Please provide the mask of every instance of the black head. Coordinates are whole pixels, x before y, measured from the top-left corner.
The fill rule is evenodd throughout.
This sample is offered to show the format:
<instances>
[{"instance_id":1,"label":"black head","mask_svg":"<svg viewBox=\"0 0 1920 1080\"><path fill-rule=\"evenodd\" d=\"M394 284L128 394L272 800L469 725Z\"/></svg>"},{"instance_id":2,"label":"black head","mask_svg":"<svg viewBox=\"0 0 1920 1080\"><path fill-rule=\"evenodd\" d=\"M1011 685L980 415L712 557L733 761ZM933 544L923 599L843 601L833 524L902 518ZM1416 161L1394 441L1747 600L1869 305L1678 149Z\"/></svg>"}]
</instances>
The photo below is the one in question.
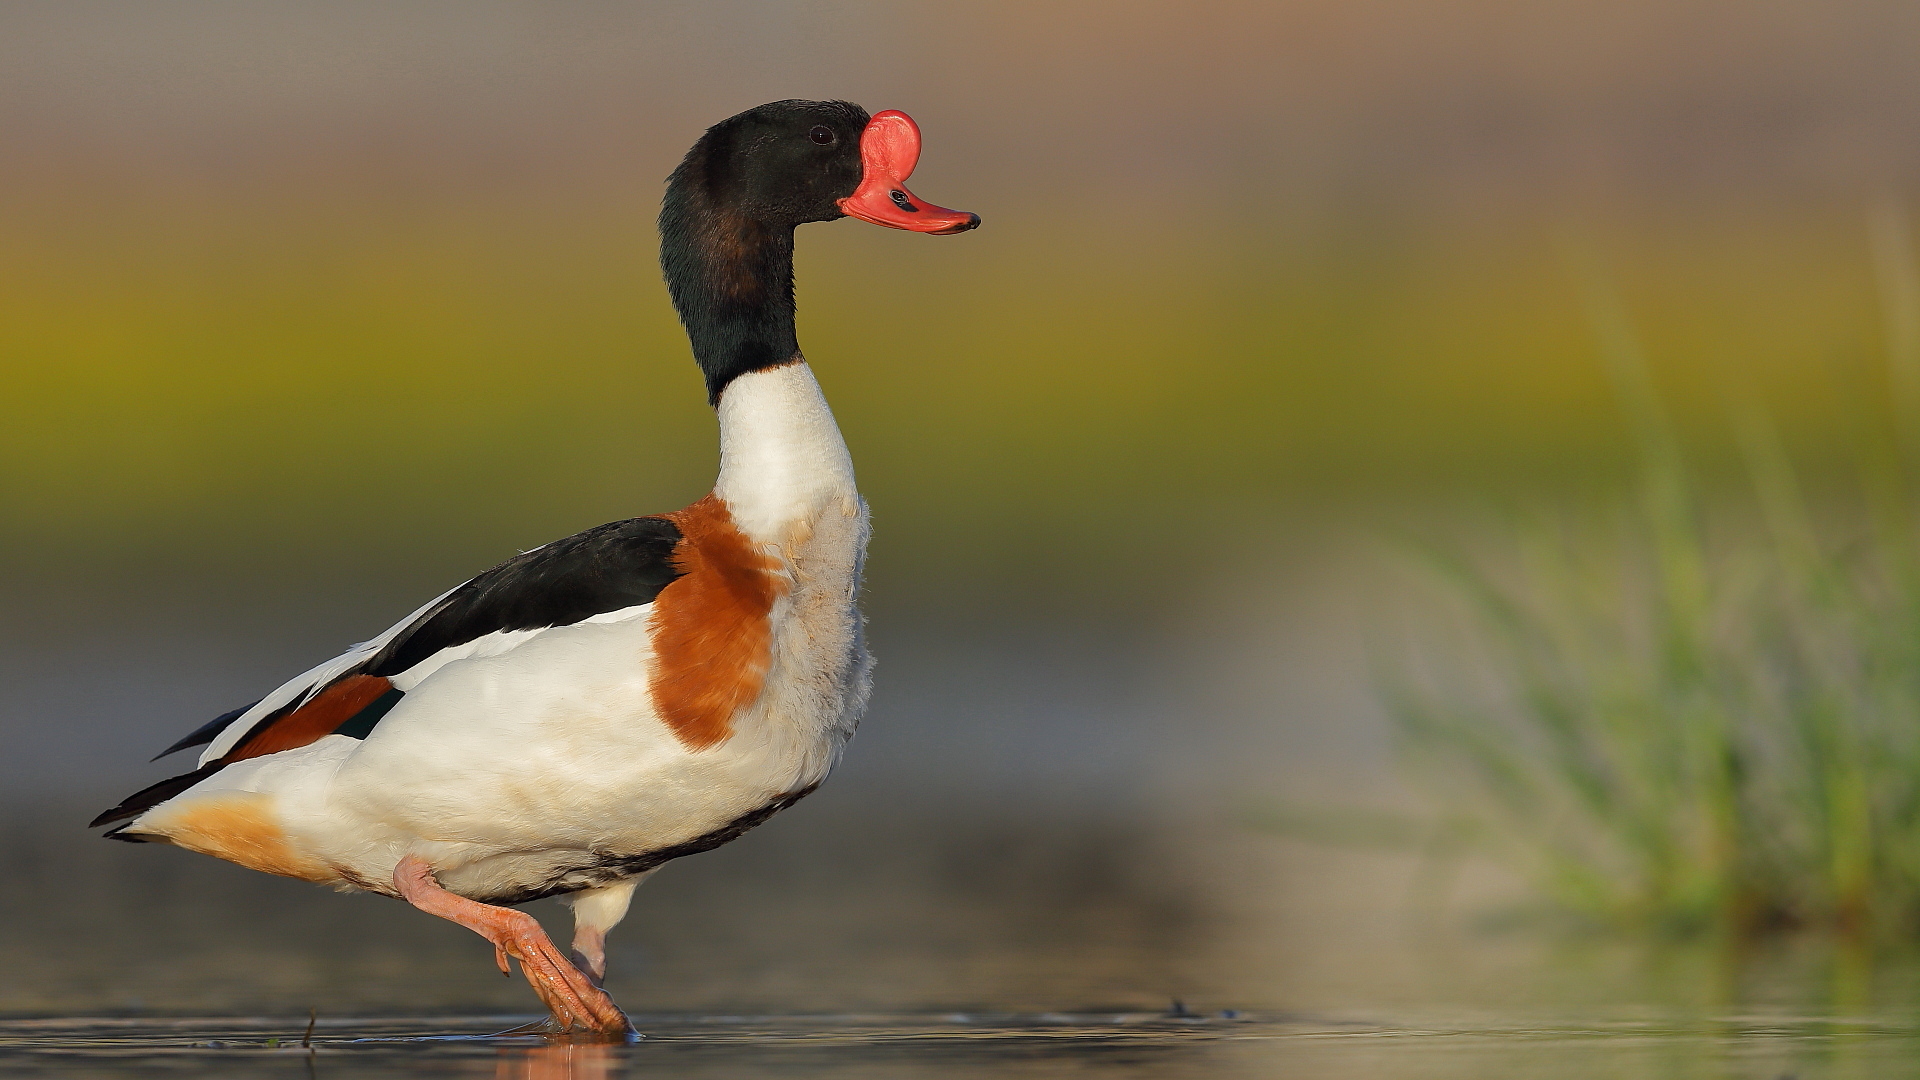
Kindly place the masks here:
<instances>
[{"instance_id":1,"label":"black head","mask_svg":"<svg viewBox=\"0 0 1920 1080\"><path fill-rule=\"evenodd\" d=\"M795 225L845 216L836 202L851 195L862 180L860 141L870 115L858 105L843 101L786 100L758 106L714 125L698 141L669 180L669 186L703 202L714 211L770 225Z\"/></svg>"},{"instance_id":2,"label":"black head","mask_svg":"<svg viewBox=\"0 0 1920 1080\"><path fill-rule=\"evenodd\" d=\"M904 113L883 112L876 117L850 102L789 100L758 106L716 124L701 137L669 178L660 216L661 261L668 288L705 376L711 401L739 375L798 360L791 278L795 226L847 216L895 228L943 235L976 227L978 216L919 202L903 185L919 155L919 130Z\"/></svg>"}]
</instances>

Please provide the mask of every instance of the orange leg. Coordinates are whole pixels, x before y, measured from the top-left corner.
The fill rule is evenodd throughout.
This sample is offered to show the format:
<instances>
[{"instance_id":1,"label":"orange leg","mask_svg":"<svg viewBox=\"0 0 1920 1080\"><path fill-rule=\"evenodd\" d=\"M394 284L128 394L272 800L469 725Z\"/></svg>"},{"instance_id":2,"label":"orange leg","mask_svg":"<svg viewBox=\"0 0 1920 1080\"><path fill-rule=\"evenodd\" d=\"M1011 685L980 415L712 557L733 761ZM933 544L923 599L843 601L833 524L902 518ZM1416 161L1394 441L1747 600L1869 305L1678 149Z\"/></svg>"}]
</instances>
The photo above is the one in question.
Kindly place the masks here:
<instances>
[{"instance_id":1,"label":"orange leg","mask_svg":"<svg viewBox=\"0 0 1920 1080\"><path fill-rule=\"evenodd\" d=\"M440 886L427 862L409 854L396 865L394 883L401 896L416 908L467 927L494 943L497 963L503 973L509 973L508 956L520 961L522 973L551 1012L552 1035L597 1035L622 1040L632 1033L631 1025L610 997L570 963L531 916L517 910L485 904L455 895Z\"/></svg>"}]
</instances>

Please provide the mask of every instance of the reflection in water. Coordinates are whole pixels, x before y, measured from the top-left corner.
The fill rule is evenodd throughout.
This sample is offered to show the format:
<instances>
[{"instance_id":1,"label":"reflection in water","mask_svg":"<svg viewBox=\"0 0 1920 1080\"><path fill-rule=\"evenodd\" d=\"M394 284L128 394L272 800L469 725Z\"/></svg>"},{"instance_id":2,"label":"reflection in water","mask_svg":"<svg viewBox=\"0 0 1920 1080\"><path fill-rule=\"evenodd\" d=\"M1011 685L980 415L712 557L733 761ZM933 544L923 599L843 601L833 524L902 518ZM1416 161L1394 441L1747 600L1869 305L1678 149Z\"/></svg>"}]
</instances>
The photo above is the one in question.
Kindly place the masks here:
<instances>
[{"instance_id":1,"label":"reflection in water","mask_svg":"<svg viewBox=\"0 0 1920 1080\"><path fill-rule=\"evenodd\" d=\"M531 1047L504 1047L500 1050L495 1076L497 1080L607 1080L614 1075L614 1069L619 1059L616 1047L603 1044L572 1044L563 1043Z\"/></svg>"}]
</instances>

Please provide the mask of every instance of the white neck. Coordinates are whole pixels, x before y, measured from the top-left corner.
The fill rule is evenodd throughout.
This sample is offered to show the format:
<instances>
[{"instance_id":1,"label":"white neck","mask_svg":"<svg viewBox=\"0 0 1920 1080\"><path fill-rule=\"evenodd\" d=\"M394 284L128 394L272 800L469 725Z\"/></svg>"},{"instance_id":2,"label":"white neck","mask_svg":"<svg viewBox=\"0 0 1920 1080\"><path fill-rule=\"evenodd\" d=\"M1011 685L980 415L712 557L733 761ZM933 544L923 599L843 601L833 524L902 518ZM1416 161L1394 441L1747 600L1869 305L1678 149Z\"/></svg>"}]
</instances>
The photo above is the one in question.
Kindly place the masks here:
<instances>
[{"instance_id":1,"label":"white neck","mask_svg":"<svg viewBox=\"0 0 1920 1080\"><path fill-rule=\"evenodd\" d=\"M726 386L717 405L721 439L721 466L714 493L728 503L737 528L763 543L784 543L797 523L811 520L821 508L855 496L854 472L848 450L812 372L803 360L783 366L752 372L735 379Z\"/></svg>"}]
</instances>

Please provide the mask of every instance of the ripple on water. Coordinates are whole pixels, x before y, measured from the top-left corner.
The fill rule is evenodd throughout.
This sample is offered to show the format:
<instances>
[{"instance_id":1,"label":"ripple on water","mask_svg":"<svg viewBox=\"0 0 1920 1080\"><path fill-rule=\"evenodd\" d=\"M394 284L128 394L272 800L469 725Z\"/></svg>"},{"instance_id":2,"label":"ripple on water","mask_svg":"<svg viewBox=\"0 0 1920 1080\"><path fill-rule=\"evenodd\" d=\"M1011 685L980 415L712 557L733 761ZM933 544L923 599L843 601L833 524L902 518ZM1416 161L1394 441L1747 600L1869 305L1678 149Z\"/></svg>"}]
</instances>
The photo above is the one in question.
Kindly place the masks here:
<instances>
[{"instance_id":1,"label":"ripple on water","mask_svg":"<svg viewBox=\"0 0 1920 1080\"><path fill-rule=\"evenodd\" d=\"M495 1035L530 1020L524 1016L321 1018L304 1046L305 1018L59 1018L0 1021L0 1075L11 1077L330 1077L357 1080L391 1077L491 1077L500 1080L611 1080L615 1077L942 1077L1274 1077L1435 1080L1452 1077L1752 1077L1758 1080L1889 1074L1920 1060L1920 1029L1904 1024L1854 1019L1763 1015L1616 1023L1395 1025L1293 1017L1182 1017L1147 1014L918 1015L635 1017L647 1038L630 1046L551 1045L527 1036Z\"/></svg>"}]
</instances>

